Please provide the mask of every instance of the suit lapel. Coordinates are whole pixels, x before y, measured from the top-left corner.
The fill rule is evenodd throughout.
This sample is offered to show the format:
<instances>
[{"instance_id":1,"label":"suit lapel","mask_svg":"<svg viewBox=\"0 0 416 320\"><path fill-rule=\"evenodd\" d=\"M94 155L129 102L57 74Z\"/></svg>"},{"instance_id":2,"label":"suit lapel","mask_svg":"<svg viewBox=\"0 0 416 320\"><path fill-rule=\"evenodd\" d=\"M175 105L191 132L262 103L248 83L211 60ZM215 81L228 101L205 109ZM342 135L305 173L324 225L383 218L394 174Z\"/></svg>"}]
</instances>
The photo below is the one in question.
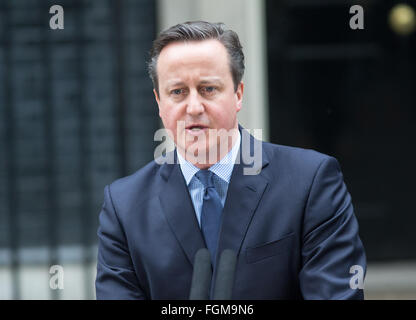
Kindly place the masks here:
<instances>
[{"instance_id":1,"label":"suit lapel","mask_svg":"<svg viewBox=\"0 0 416 320\"><path fill-rule=\"evenodd\" d=\"M159 197L164 213L170 226L178 241L182 247L191 265L194 263L194 257L198 249L205 247L205 245L198 223L193 205L184 179L179 166L176 162L176 151L175 154L175 164L164 164L161 170L161 174L165 182L165 183L160 192Z\"/></svg>"},{"instance_id":2,"label":"suit lapel","mask_svg":"<svg viewBox=\"0 0 416 320\"><path fill-rule=\"evenodd\" d=\"M268 181L264 176L263 170L268 164L267 157L262 147L262 162L259 168L260 173L256 175L244 175L244 168L251 167L242 161L241 153L241 146L245 141L241 142L239 154L239 164L235 164L228 189L226 202L224 207L216 261L218 261L221 253L224 249L231 249L238 255L246 233L252 219L254 213L265 191ZM250 145L252 145L254 137L250 136ZM242 127L240 131L244 130Z\"/></svg>"}]
</instances>

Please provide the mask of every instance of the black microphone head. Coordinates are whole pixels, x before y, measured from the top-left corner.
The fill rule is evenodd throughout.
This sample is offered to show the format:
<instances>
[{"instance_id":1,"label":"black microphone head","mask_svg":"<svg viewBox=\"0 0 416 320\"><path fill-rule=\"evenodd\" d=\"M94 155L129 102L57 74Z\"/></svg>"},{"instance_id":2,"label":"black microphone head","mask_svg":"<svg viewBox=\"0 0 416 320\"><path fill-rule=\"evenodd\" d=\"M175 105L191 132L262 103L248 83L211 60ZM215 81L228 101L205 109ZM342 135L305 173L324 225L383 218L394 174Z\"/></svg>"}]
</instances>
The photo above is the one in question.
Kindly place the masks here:
<instances>
[{"instance_id":1,"label":"black microphone head","mask_svg":"<svg viewBox=\"0 0 416 320\"><path fill-rule=\"evenodd\" d=\"M237 256L235 252L230 249L225 249L222 253L219 261L216 280L215 285L215 290L213 296L213 300L230 300L232 296L232 291L233 289L235 272L237 261Z\"/></svg>"},{"instance_id":2,"label":"black microphone head","mask_svg":"<svg viewBox=\"0 0 416 320\"><path fill-rule=\"evenodd\" d=\"M190 300L209 300L212 276L211 260L209 251L205 248L200 248L197 252L195 256L193 274L190 293Z\"/></svg>"}]
</instances>

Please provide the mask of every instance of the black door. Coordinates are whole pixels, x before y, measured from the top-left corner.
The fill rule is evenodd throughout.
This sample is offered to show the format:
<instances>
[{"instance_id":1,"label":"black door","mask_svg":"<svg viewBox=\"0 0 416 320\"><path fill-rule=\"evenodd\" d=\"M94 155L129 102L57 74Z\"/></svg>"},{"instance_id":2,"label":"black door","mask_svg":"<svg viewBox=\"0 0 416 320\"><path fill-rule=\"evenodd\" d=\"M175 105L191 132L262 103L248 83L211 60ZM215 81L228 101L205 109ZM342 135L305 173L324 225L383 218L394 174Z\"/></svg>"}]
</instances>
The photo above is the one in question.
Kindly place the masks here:
<instances>
[{"instance_id":1,"label":"black door","mask_svg":"<svg viewBox=\"0 0 416 320\"><path fill-rule=\"evenodd\" d=\"M414 201L416 197L416 154L415 150L416 126L416 31L401 35L394 31L389 23L389 15L396 2L390 1L371 1L364 5L364 30L351 30L349 23L352 16L349 12L351 4L346 1L305 1L283 1L267 0L268 73L270 102L270 133L272 142L314 149L332 155L340 161L346 184L352 196L356 214L360 224L360 232L369 260L405 259L416 258L416 211ZM410 3L416 12L416 1Z\"/></svg>"}]
</instances>

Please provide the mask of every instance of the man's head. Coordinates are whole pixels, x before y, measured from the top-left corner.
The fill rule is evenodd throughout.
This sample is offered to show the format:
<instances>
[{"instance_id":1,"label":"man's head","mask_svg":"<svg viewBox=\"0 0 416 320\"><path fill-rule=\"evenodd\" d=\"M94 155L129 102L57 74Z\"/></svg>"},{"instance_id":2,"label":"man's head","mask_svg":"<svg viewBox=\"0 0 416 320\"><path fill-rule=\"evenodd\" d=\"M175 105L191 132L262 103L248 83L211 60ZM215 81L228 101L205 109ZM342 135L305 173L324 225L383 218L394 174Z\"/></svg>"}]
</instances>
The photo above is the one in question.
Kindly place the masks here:
<instances>
[{"instance_id":1,"label":"man's head","mask_svg":"<svg viewBox=\"0 0 416 320\"><path fill-rule=\"evenodd\" d=\"M207 154L214 149L219 150L220 139L209 134L209 129L224 130L238 129L237 112L241 109L243 90L244 86L241 80L244 72L244 56L237 34L230 30L225 30L223 24L214 24L199 21L180 24L163 31L154 42L149 63L149 73L154 85L154 94L159 107L159 114L166 129L170 130L179 152L183 155L191 145L193 150L204 150ZM179 122L184 122L184 128L177 127ZM197 165L201 168L210 166ZM205 137L206 141L198 138Z\"/></svg>"},{"instance_id":2,"label":"man's head","mask_svg":"<svg viewBox=\"0 0 416 320\"><path fill-rule=\"evenodd\" d=\"M150 61L148 65L148 71L155 90L159 95L159 88L157 68L157 61L162 50L169 44L175 42L201 41L211 39L215 39L222 43L226 49L229 57L230 71L231 72L234 84L234 89L236 90L243 77L245 67L244 64L244 56L238 36L234 31L226 29L224 23L211 23L203 21L195 21L191 22L187 22L173 26L160 33L156 40L153 42L153 46L150 53Z\"/></svg>"}]
</instances>

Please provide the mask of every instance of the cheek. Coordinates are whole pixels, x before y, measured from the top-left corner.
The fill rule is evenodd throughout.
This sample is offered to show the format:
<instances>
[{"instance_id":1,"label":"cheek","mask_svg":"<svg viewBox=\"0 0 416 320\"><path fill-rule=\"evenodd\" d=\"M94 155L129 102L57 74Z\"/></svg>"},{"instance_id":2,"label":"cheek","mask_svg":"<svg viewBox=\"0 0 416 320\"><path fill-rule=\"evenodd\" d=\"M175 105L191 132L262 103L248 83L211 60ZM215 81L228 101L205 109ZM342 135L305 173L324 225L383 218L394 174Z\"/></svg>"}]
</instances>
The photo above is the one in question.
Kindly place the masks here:
<instances>
[{"instance_id":1,"label":"cheek","mask_svg":"<svg viewBox=\"0 0 416 320\"><path fill-rule=\"evenodd\" d=\"M180 109L174 106L168 105L164 105L160 110L159 114L166 128L176 132L178 120L179 121L182 119Z\"/></svg>"},{"instance_id":2,"label":"cheek","mask_svg":"<svg viewBox=\"0 0 416 320\"><path fill-rule=\"evenodd\" d=\"M215 117L218 123L224 124L224 126L226 126L233 122L235 120L237 112L237 105L235 100L233 99L228 99L220 104L216 111Z\"/></svg>"}]
</instances>

